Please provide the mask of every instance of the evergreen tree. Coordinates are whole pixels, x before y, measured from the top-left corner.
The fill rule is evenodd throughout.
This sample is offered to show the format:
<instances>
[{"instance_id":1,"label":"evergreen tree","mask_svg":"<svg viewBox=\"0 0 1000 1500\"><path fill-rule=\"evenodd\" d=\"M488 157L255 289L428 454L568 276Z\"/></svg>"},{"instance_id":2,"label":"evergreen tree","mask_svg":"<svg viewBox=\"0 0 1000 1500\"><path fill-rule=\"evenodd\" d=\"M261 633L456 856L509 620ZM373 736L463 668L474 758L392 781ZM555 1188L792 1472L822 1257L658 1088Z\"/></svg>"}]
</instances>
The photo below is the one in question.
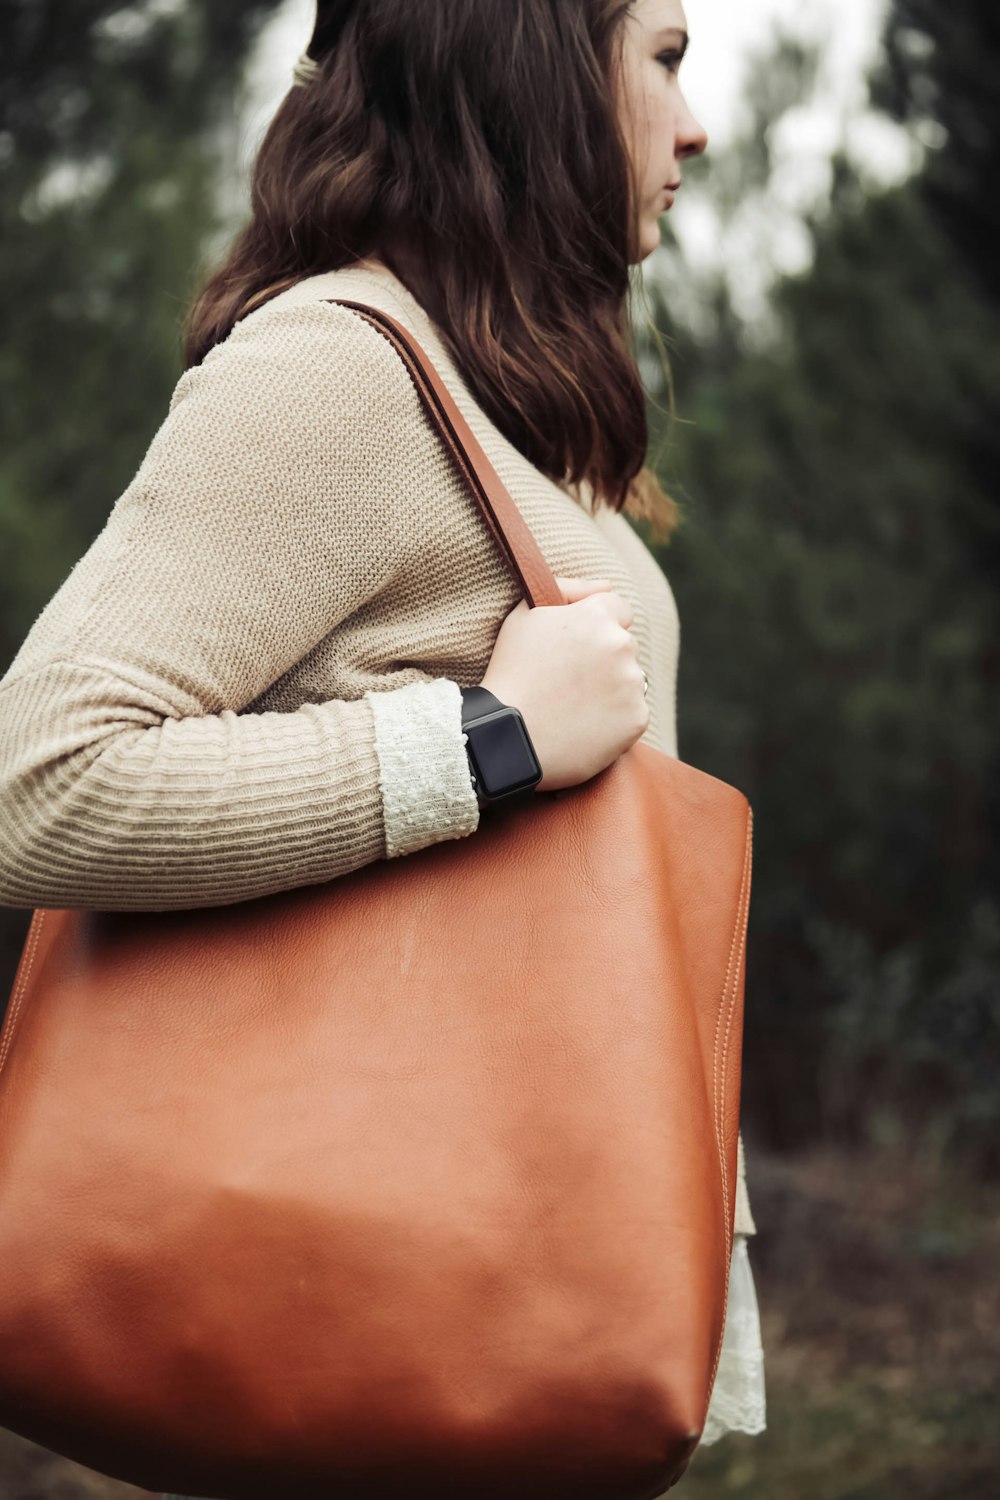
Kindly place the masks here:
<instances>
[{"instance_id":1,"label":"evergreen tree","mask_svg":"<svg viewBox=\"0 0 1000 1500\"><path fill-rule=\"evenodd\" d=\"M249 49L275 0L0 0L0 290L4 335L0 351L0 552L6 563L0 599L0 671L4 671L35 616L101 527L116 498L130 481L160 421L181 368L181 324L207 241L224 229L219 212L219 138L242 104L241 77ZM0 915L0 1001L5 999L24 923L10 912Z\"/></svg>"},{"instance_id":2,"label":"evergreen tree","mask_svg":"<svg viewBox=\"0 0 1000 1500\"><path fill-rule=\"evenodd\" d=\"M873 100L899 121L922 129L929 155L918 185L932 215L957 247L961 261L975 273L980 289L994 303L1000 303L1000 200L996 191L1000 175L1000 89L997 85L997 66L1000 59L1000 10L993 0L964 0L961 6L944 6L937 0L892 0L886 22L882 63L871 79Z\"/></svg>"},{"instance_id":3,"label":"evergreen tree","mask_svg":"<svg viewBox=\"0 0 1000 1500\"><path fill-rule=\"evenodd\" d=\"M3 237L3 345L0 354L0 551L15 562L6 572L0 617L0 670L6 665L32 617L101 525L152 436L180 370L180 324L206 239L218 226L216 132L238 107L241 69L262 17L275 8L275 0L59 0L0 0L0 221Z\"/></svg>"},{"instance_id":4,"label":"evergreen tree","mask_svg":"<svg viewBox=\"0 0 1000 1500\"><path fill-rule=\"evenodd\" d=\"M997 897L996 579L973 565L968 539L986 535L996 498L996 474L979 474L969 456L996 436L992 394L1000 390L1000 337L989 299L970 274L922 179L874 194L843 156L835 164L832 198L808 222L815 255L808 273L777 282L767 334L741 326L722 276L702 283L697 334L664 306L659 321L671 328L681 421L674 430L662 477L680 498L685 522L659 557L678 594L683 643L679 700L680 754L745 789L755 810L755 877L748 970L746 1098L750 1125L777 1144L798 1144L812 1136L867 1142L899 1131L924 1144L962 1145L978 1164L993 1160L1000 1103L1000 904ZM724 167L730 182L743 161L764 190L771 170L767 149L782 108L767 65L754 72L772 81L756 96L751 137Z\"/></svg>"}]
</instances>

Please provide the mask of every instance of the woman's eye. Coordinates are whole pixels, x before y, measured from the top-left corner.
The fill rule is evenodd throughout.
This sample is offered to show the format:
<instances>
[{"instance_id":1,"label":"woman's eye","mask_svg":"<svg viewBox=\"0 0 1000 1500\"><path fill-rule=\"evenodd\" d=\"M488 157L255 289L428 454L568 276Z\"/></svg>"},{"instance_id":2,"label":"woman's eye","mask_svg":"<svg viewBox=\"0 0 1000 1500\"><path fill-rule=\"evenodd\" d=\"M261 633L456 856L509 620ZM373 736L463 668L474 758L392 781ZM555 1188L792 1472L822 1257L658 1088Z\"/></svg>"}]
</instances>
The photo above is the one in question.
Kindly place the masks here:
<instances>
[{"instance_id":1,"label":"woman's eye","mask_svg":"<svg viewBox=\"0 0 1000 1500\"><path fill-rule=\"evenodd\" d=\"M682 60L683 54L677 51L668 51L658 55L657 60L671 72L676 74Z\"/></svg>"}]
</instances>

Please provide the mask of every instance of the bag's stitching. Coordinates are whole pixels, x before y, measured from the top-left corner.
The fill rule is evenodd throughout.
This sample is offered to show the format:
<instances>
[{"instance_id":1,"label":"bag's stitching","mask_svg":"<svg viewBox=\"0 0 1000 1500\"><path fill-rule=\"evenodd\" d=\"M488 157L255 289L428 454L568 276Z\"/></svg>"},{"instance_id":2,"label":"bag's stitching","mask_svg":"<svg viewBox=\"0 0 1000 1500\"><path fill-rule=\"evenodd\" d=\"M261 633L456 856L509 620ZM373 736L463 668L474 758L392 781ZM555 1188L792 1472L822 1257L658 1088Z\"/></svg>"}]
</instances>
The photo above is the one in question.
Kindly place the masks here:
<instances>
[{"instance_id":1,"label":"bag's stitching","mask_svg":"<svg viewBox=\"0 0 1000 1500\"><path fill-rule=\"evenodd\" d=\"M735 948L737 943L739 928L739 915L742 898L742 880L741 882L740 895L723 988L720 998L713 1049L713 1101L714 1123L720 1160L720 1166L724 1185L726 1180L726 1172L721 1145L721 1136L719 1106L719 1041L726 996L728 992Z\"/></svg>"},{"instance_id":2,"label":"bag's stitching","mask_svg":"<svg viewBox=\"0 0 1000 1500\"><path fill-rule=\"evenodd\" d=\"M752 814L748 813L743 872L737 922L737 932L741 935L732 982L732 993L723 1034L724 1041L720 1073L720 1102L719 1119L720 1135L724 1131L725 1117L725 1094L728 1076L727 1071L728 1050L739 990L739 980L747 938L747 912L750 883ZM727 1217L727 1234L729 1227L729 1222Z\"/></svg>"},{"instance_id":3,"label":"bag's stitching","mask_svg":"<svg viewBox=\"0 0 1000 1500\"><path fill-rule=\"evenodd\" d=\"M736 967L733 978L732 992L724 1032L724 1042L720 1075L723 1094L722 1106L720 1113L720 1124L724 1127L725 1110L724 1097L728 1075L727 1070L728 1053L739 990L739 980L746 946L747 930L747 908L750 882L748 877L741 892L739 927L741 935ZM749 878L751 856L751 822L748 816L744 864L744 868ZM728 1216L726 1224L730 1253L732 1248Z\"/></svg>"},{"instance_id":4,"label":"bag's stitching","mask_svg":"<svg viewBox=\"0 0 1000 1500\"><path fill-rule=\"evenodd\" d=\"M722 1200L726 1245L726 1281L724 1294L722 1323L712 1368L707 1387L706 1400L710 1401L720 1361L725 1334L725 1323L727 1314L731 1272L732 1240L726 1208L728 1195L726 1189L728 1175L723 1164L724 1187ZM744 877L741 881L741 887L737 915L737 933L741 926L748 869L748 859L752 813L748 818L744 860ZM734 1013L738 984L738 967L737 978L733 988L733 1000L729 1012L730 1016ZM723 1074L723 1095L725 1087L725 1074ZM739 948L742 954L743 948L742 942Z\"/></svg>"},{"instance_id":5,"label":"bag's stitching","mask_svg":"<svg viewBox=\"0 0 1000 1500\"><path fill-rule=\"evenodd\" d=\"M714 1119L723 1188L723 1205L728 1199L728 1174L723 1146L724 1095L725 1083L719 1076L719 1060L720 1037L726 1000L733 971L733 961L739 938L744 896L748 872L745 846L743 866L736 918L722 994L720 998L713 1052L713 1099Z\"/></svg>"},{"instance_id":6,"label":"bag's stitching","mask_svg":"<svg viewBox=\"0 0 1000 1500\"><path fill-rule=\"evenodd\" d=\"M725 1075L724 1062L721 1084L721 1113L716 1116L717 1142L722 1166L724 1225L727 1248L727 1263L722 1325L707 1389L707 1398L709 1402L721 1358L730 1286L732 1246L728 1215L726 1211L728 1178L722 1147L722 1134L719 1122L724 1116ZM746 933L743 917L748 889L752 843L752 809L748 806L744 859L733 944L743 928L743 937L739 945L741 958L746 944ZM731 953L717 1021L716 1042L732 969L732 957ZM726 1029L727 1044L738 991L738 964ZM712 1082L714 1090L718 1090L718 1072Z\"/></svg>"},{"instance_id":7,"label":"bag's stitching","mask_svg":"<svg viewBox=\"0 0 1000 1500\"><path fill-rule=\"evenodd\" d=\"M12 1041L19 1013L26 994L28 981L33 965L39 939L45 917L44 908L35 912L29 933L21 969L10 1002L8 1012L3 1030L3 1040L0 1049L0 1073L2 1073L6 1059L12 1046Z\"/></svg>"}]
</instances>

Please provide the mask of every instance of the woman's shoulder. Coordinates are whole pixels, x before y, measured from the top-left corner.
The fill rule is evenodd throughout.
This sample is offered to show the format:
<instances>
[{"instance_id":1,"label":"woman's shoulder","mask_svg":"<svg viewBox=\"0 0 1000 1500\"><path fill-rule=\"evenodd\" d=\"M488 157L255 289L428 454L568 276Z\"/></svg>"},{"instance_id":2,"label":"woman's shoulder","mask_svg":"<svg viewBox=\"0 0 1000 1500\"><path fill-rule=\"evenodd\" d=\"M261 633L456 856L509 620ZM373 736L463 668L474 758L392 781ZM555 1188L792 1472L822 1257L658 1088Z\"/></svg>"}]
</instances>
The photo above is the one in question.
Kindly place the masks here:
<instances>
[{"instance_id":1,"label":"woman's shoulder","mask_svg":"<svg viewBox=\"0 0 1000 1500\"><path fill-rule=\"evenodd\" d=\"M341 298L380 307L412 327L412 315L387 288L371 287L354 273L330 272L302 280L241 317L226 337L208 351L201 363L186 370L178 380L170 404L172 409L194 391L231 389L237 396L248 388L269 393L278 406L292 400L356 406L391 397L393 391L411 394L411 384L404 365L388 340L359 313L338 303Z\"/></svg>"},{"instance_id":2,"label":"woman's shoulder","mask_svg":"<svg viewBox=\"0 0 1000 1500\"><path fill-rule=\"evenodd\" d=\"M379 261L358 261L347 266L304 277L273 297L247 316L246 321L258 315L293 309L309 309L318 319L347 316L356 318L357 314L337 306L340 301L359 303L386 312L415 332L419 329L430 330L431 324L426 312L403 281Z\"/></svg>"},{"instance_id":3,"label":"woman's shoulder","mask_svg":"<svg viewBox=\"0 0 1000 1500\"><path fill-rule=\"evenodd\" d=\"M275 344L296 336L330 353L352 354L389 371L404 368L388 339L363 316L361 309L368 307L386 313L418 339L434 344L433 359L440 358L439 337L423 308L402 281L384 267L380 271L352 266L305 277L251 310L239 320L220 349L234 339L241 345L251 342Z\"/></svg>"}]
</instances>

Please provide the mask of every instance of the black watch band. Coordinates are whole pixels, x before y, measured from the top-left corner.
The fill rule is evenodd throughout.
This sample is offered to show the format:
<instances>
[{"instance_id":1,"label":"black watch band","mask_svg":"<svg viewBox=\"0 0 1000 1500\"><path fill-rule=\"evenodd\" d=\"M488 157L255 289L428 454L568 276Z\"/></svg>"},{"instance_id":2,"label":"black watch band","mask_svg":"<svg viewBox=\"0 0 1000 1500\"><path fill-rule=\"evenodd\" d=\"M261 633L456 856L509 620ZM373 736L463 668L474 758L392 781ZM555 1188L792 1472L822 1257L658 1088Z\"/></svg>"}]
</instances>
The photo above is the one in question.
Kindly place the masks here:
<instances>
[{"instance_id":1,"label":"black watch band","mask_svg":"<svg viewBox=\"0 0 1000 1500\"><path fill-rule=\"evenodd\" d=\"M533 789L542 778L542 769L519 710L503 703L492 693L480 685L462 689L462 726L466 736L466 747L473 783L481 806Z\"/></svg>"},{"instance_id":2,"label":"black watch band","mask_svg":"<svg viewBox=\"0 0 1000 1500\"><path fill-rule=\"evenodd\" d=\"M494 694L481 685L477 685L461 689L462 701L462 721L464 729L466 723L506 707Z\"/></svg>"}]
</instances>

